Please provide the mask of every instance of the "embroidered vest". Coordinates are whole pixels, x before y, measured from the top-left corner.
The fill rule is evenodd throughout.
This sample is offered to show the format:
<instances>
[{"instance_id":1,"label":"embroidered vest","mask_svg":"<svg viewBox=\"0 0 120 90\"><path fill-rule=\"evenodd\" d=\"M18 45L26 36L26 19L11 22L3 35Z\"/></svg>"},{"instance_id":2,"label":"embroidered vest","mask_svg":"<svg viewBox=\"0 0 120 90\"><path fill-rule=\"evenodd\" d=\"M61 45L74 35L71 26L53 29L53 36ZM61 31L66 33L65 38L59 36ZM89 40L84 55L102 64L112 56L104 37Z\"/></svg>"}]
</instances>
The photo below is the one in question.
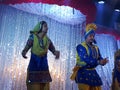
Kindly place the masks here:
<instances>
[{"instance_id":1,"label":"embroidered vest","mask_svg":"<svg viewBox=\"0 0 120 90\"><path fill-rule=\"evenodd\" d=\"M76 55L76 64L80 66L85 66L87 64L82 60L81 60L77 52ZM87 44L84 42L80 44L86 49L88 56L90 55L90 52L89 52ZM98 51L98 47L96 45L95 48L97 52L97 59L99 56Z\"/></svg>"},{"instance_id":2,"label":"embroidered vest","mask_svg":"<svg viewBox=\"0 0 120 90\"><path fill-rule=\"evenodd\" d=\"M35 54L35 55L42 56L46 54L47 54L50 42L47 36L44 36L43 39L43 46L40 45L38 37L34 34L33 33L34 37L33 46L31 50L31 52Z\"/></svg>"}]
</instances>

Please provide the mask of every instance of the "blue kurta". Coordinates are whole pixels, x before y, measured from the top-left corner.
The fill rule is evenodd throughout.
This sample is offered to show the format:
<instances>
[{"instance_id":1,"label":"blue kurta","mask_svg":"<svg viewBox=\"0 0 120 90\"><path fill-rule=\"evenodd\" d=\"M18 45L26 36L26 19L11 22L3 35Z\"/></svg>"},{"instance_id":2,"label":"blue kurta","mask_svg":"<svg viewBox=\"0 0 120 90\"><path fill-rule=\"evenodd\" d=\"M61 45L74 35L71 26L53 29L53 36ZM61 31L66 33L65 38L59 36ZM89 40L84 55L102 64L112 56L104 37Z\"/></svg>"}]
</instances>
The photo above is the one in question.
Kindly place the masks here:
<instances>
[{"instance_id":1,"label":"blue kurta","mask_svg":"<svg viewBox=\"0 0 120 90\"><path fill-rule=\"evenodd\" d=\"M47 55L40 57L34 54L31 54L31 58L28 66L28 75L27 82L30 83L44 83L51 82L52 81L49 71L48 63L47 59Z\"/></svg>"},{"instance_id":2,"label":"blue kurta","mask_svg":"<svg viewBox=\"0 0 120 90\"><path fill-rule=\"evenodd\" d=\"M49 71L49 69L47 57L47 52L45 55L39 56L31 52L31 56L30 61L28 67L27 78L26 82L29 83L47 83L52 81ZM35 35L31 34L27 42L27 46L32 48L34 40L34 36ZM56 51L55 50L55 49L51 41L52 40L48 40L50 41L49 45L50 44L48 49L52 52ZM42 40L39 40L39 43L42 44L43 43Z\"/></svg>"},{"instance_id":3,"label":"blue kurta","mask_svg":"<svg viewBox=\"0 0 120 90\"><path fill-rule=\"evenodd\" d=\"M96 67L97 65L98 67L98 60L101 60L102 58L100 54L99 49L97 51L94 45L94 48L89 47L85 42L84 42L86 45L88 49L88 52L86 49L82 44L79 44L76 48L78 56L79 57L81 61L85 62L85 64L83 65L76 64L76 65L81 67L80 68L78 71L75 79L76 83L80 83L85 84L92 86L98 86L102 85L102 83L101 79L95 69Z\"/></svg>"},{"instance_id":4,"label":"blue kurta","mask_svg":"<svg viewBox=\"0 0 120 90\"><path fill-rule=\"evenodd\" d=\"M31 56L31 57L28 68L29 71L48 71L49 68L48 67L47 55L46 55L42 57L40 57L32 53Z\"/></svg>"}]
</instances>

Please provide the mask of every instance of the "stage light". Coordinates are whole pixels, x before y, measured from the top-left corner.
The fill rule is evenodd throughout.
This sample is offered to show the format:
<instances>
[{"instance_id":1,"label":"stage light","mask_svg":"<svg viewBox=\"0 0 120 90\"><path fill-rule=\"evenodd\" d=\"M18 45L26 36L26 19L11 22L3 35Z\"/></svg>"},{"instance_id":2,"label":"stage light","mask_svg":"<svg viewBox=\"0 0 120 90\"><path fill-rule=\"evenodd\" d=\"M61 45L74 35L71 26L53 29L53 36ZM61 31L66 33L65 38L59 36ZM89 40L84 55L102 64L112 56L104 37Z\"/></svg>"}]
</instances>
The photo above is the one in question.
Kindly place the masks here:
<instances>
[{"instance_id":1,"label":"stage light","mask_svg":"<svg viewBox=\"0 0 120 90\"><path fill-rule=\"evenodd\" d=\"M93 0L94 2L99 4L103 4L107 1L105 0Z\"/></svg>"},{"instance_id":2,"label":"stage light","mask_svg":"<svg viewBox=\"0 0 120 90\"><path fill-rule=\"evenodd\" d=\"M104 1L98 1L99 4L104 4L106 2Z\"/></svg>"},{"instance_id":3,"label":"stage light","mask_svg":"<svg viewBox=\"0 0 120 90\"><path fill-rule=\"evenodd\" d=\"M120 12L120 2L116 4L114 8L115 11Z\"/></svg>"},{"instance_id":4,"label":"stage light","mask_svg":"<svg viewBox=\"0 0 120 90\"><path fill-rule=\"evenodd\" d=\"M115 11L120 12L120 9L115 9Z\"/></svg>"}]
</instances>

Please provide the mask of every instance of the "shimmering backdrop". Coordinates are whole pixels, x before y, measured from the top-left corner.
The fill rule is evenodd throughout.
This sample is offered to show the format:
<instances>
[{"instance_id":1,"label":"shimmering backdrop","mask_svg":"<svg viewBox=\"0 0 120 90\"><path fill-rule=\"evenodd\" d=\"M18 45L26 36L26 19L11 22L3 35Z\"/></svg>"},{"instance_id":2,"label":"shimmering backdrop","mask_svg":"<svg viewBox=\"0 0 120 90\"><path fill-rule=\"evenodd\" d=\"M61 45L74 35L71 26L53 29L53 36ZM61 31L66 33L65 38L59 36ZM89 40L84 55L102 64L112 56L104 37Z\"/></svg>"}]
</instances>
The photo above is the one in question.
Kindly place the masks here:
<instances>
[{"instance_id":1,"label":"shimmering backdrop","mask_svg":"<svg viewBox=\"0 0 120 90\"><path fill-rule=\"evenodd\" d=\"M26 80L25 82L26 76L27 66L29 62L30 55L30 51L27 53L28 59L26 59L22 58L21 53L21 52L25 45L29 35L29 31L32 30L37 23L38 21L43 20L47 21L49 29L48 35L53 42L56 48L56 49L60 50L61 54L59 60L55 60L54 57L51 52L48 53L48 57L50 72L53 80L51 84L51 90L78 90L77 87L76 83L72 81L69 79L72 72L72 68L74 67L75 63L75 53L76 53L75 49L76 45L83 41L83 31L85 27L85 23L84 19L80 24L75 24L74 22L71 24L66 21L67 22L60 22L49 17L45 16L41 16L34 14L28 13L14 8L10 6L2 5L0 5L0 90L26 90ZM99 66L97 68L98 72L100 75L103 81L103 90L109 90L110 84L111 86L113 64L114 60L113 53L118 49L120 45L120 41L115 39L114 36L103 34L97 34L96 37L97 43L100 48L101 53L103 57L108 57L110 61L107 65L103 67Z\"/></svg>"}]
</instances>

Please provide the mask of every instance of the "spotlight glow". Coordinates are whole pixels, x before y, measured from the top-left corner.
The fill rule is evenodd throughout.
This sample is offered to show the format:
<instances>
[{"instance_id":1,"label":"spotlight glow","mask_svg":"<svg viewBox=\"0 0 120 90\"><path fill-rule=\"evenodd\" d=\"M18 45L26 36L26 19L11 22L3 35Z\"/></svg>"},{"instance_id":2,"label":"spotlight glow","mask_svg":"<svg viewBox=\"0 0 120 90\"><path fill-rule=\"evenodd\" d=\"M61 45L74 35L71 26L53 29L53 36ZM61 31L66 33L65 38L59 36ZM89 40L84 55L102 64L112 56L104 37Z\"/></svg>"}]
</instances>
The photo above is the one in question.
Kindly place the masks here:
<instances>
[{"instance_id":1,"label":"spotlight glow","mask_svg":"<svg viewBox=\"0 0 120 90\"><path fill-rule=\"evenodd\" d=\"M115 9L115 11L120 12L120 10L119 9Z\"/></svg>"},{"instance_id":2,"label":"spotlight glow","mask_svg":"<svg viewBox=\"0 0 120 90\"><path fill-rule=\"evenodd\" d=\"M97 2L100 4L104 4L106 2L102 1Z\"/></svg>"}]
</instances>

